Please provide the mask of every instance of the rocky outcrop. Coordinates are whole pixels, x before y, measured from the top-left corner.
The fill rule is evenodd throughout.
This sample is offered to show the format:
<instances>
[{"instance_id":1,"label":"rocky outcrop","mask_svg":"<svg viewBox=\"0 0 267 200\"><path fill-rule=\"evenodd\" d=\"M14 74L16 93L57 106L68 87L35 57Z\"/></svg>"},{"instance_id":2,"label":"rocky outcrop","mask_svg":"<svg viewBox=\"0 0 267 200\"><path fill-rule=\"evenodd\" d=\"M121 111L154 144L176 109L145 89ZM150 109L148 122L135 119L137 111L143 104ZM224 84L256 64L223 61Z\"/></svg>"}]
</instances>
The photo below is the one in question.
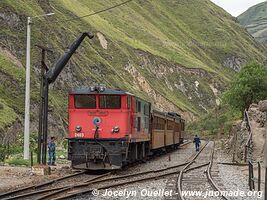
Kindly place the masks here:
<instances>
[{"instance_id":1,"label":"rocky outcrop","mask_svg":"<svg viewBox=\"0 0 267 200\"><path fill-rule=\"evenodd\" d=\"M244 151L247 139L249 134L246 124L246 122L242 121L237 121L232 127L232 128L230 132L229 138L224 142L224 146L223 147L227 153L233 155L233 161L236 162L242 162L244 159Z\"/></svg>"},{"instance_id":2,"label":"rocky outcrop","mask_svg":"<svg viewBox=\"0 0 267 200\"><path fill-rule=\"evenodd\" d=\"M224 66L229 68L237 72L240 71L242 64L243 66L246 62L246 60L242 58L235 56L230 56L226 58L223 62L223 64Z\"/></svg>"},{"instance_id":3,"label":"rocky outcrop","mask_svg":"<svg viewBox=\"0 0 267 200\"><path fill-rule=\"evenodd\" d=\"M248 112L251 127L252 135L252 145L248 153L248 159L254 161L263 161L264 155L264 150L265 140L267 132L267 127L264 126L267 121L265 112L262 112L263 109L267 108L267 101L257 104L253 104L249 107ZM234 154L235 161L240 162L244 161L244 152L246 144L248 140L249 135L249 131L247 122L245 121L238 122L232 127L231 134L228 139L225 143L225 148L229 153Z\"/></svg>"}]
</instances>

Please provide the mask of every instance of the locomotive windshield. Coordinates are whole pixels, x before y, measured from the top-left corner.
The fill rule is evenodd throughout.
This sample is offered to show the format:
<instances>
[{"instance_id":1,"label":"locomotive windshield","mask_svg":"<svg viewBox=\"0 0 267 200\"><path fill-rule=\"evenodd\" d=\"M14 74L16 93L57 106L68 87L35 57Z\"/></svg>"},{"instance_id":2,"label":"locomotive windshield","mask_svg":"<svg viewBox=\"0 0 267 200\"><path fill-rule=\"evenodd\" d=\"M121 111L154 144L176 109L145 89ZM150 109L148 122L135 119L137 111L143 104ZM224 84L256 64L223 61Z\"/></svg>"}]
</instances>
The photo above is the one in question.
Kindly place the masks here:
<instances>
[{"instance_id":1,"label":"locomotive windshield","mask_svg":"<svg viewBox=\"0 0 267 200\"><path fill-rule=\"evenodd\" d=\"M117 95L100 95L99 98L99 108L102 109L117 109L121 108L121 96Z\"/></svg>"},{"instance_id":2,"label":"locomotive windshield","mask_svg":"<svg viewBox=\"0 0 267 200\"><path fill-rule=\"evenodd\" d=\"M95 109L96 107L96 96L94 95L75 95L74 99L75 107L78 108L84 108Z\"/></svg>"}]
</instances>

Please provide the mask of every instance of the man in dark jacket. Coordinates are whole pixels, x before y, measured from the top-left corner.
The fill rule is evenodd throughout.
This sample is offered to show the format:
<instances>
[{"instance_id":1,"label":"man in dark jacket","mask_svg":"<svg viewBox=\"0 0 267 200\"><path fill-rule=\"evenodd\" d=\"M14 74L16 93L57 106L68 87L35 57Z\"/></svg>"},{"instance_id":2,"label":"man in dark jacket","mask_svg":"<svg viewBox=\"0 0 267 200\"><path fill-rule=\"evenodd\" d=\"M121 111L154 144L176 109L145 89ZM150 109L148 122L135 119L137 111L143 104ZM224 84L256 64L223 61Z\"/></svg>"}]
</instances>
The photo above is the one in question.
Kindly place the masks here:
<instances>
[{"instance_id":1,"label":"man in dark jacket","mask_svg":"<svg viewBox=\"0 0 267 200\"><path fill-rule=\"evenodd\" d=\"M56 156L55 152L56 150L55 137L51 137L51 138L48 144L48 155L49 153L48 165L55 165Z\"/></svg>"},{"instance_id":2,"label":"man in dark jacket","mask_svg":"<svg viewBox=\"0 0 267 200\"><path fill-rule=\"evenodd\" d=\"M199 137L197 136L199 135L195 135L193 142L194 144L195 142L195 146L197 153L199 150L200 144L201 142Z\"/></svg>"}]
</instances>

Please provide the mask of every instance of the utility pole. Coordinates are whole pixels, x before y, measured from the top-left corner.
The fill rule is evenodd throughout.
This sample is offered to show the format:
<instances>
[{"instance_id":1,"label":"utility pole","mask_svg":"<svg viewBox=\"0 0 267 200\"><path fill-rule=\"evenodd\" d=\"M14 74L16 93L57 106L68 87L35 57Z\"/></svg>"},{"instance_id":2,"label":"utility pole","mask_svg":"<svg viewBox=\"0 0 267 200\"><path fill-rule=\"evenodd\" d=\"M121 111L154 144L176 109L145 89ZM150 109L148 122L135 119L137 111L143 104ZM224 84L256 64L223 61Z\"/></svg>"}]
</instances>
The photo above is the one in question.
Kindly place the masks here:
<instances>
[{"instance_id":1,"label":"utility pole","mask_svg":"<svg viewBox=\"0 0 267 200\"><path fill-rule=\"evenodd\" d=\"M24 159L28 160L29 158L29 142L30 132L29 134L30 128L30 43L31 25L32 21L31 17L28 17L27 20L27 36L26 63L26 75L25 102L25 113L24 132Z\"/></svg>"},{"instance_id":2,"label":"utility pole","mask_svg":"<svg viewBox=\"0 0 267 200\"><path fill-rule=\"evenodd\" d=\"M48 70L48 68L45 62L46 54L46 52L51 52L51 53L53 52L49 49L40 45L34 45L37 47L41 49L41 65L40 82L40 98L39 115L39 121L38 136L38 140L37 157L37 163L40 164L41 164L42 147L43 141L43 135L42 131L43 127L43 117L44 99L43 91L44 87L44 75Z\"/></svg>"},{"instance_id":3,"label":"utility pole","mask_svg":"<svg viewBox=\"0 0 267 200\"><path fill-rule=\"evenodd\" d=\"M30 70L30 59L31 39L31 28L32 20L33 18L37 18L45 16L50 16L54 14L55 13L47 13L49 14L40 15L32 17L28 17L27 20L27 35L26 54L26 75L25 94L25 109L24 128L24 158L25 160L29 160L29 148L30 144L29 140L30 136Z\"/></svg>"}]
</instances>

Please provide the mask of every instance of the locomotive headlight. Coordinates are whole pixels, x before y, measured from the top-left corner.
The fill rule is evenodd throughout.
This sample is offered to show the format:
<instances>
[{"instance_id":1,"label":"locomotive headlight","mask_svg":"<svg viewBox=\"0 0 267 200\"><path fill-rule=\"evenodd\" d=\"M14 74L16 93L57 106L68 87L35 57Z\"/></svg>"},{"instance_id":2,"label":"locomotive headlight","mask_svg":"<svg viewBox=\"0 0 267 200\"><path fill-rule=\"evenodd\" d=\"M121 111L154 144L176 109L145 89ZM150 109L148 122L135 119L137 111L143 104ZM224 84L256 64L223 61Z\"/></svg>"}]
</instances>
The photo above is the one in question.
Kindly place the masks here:
<instances>
[{"instance_id":1,"label":"locomotive headlight","mask_svg":"<svg viewBox=\"0 0 267 200\"><path fill-rule=\"evenodd\" d=\"M97 89L93 86L90 86L90 91L93 92Z\"/></svg>"},{"instance_id":2,"label":"locomotive headlight","mask_svg":"<svg viewBox=\"0 0 267 200\"><path fill-rule=\"evenodd\" d=\"M120 129L118 126L115 126L114 128L113 126L112 133L117 133L121 130Z\"/></svg>"},{"instance_id":3,"label":"locomotive headlight","mask_svg":"<svg viewBox=\"0 0 267 200\"><path fill-rule=\"evenodd\" d=\"M75 130L77 131L75 132L81 132L82 129L81 126L77 125L79 126L76 126Z\"/></svg>"},{"instance_id":4,"label":"locomotive headlight","mask_svg":"<svg viewBox=\"0 0 267 200\"><path fill-rule=\"evenodd\" d=\"M105 87L101 85L100 87L99 85L99 92L104 92L105 88Z\"/></svg>"}]
</instances>

